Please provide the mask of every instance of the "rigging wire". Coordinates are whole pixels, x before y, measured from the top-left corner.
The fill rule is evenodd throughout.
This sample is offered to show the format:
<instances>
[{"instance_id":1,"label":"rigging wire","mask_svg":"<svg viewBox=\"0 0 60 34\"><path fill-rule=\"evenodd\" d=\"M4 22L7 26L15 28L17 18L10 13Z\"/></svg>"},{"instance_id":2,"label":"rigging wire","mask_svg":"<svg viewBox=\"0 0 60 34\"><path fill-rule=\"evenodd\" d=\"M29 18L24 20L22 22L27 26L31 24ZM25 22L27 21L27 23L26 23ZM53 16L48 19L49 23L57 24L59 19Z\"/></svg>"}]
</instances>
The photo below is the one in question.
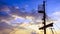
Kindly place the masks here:
<instances>
[{"instance_id":1,"label":"rigging wire","mask_svg":"<svg viewBox=\"0 0 60 34\"><path fill-rule=\"evenodd\" d=\"M56 31L55 28L50 28L52 32L52 34L57 34L57 33ZM53 29L54 29L54 30Z\"/></svg>"},{"instance_id":2,"label":"rigging wire","mask_svg":"<svg viewBox=\"0 0 60 34\"><path fill-rule=\"evenodd\" d=\"M50 28L52 32L52 34L54 34L53 30L54 29Z\"/></svg>"},{"instance_id":3,"label":"rigging wire","mask_svg":"<svg viewBox=\"0 0 60 34\"><path fill-rule=\"evenodd\" d=\"M60 27L55 24L59 29L60 29Z\"/></svg>"},{"instance_id":4,"label":"rigging wire","mask_svg":"<svg viewBox=\"0 0 60 34\"><path fill-rule=\"evenodd\" d=\"M58 33L56 31L55 28L53 28L56 34Z\"/></svg>"}]
</instances>

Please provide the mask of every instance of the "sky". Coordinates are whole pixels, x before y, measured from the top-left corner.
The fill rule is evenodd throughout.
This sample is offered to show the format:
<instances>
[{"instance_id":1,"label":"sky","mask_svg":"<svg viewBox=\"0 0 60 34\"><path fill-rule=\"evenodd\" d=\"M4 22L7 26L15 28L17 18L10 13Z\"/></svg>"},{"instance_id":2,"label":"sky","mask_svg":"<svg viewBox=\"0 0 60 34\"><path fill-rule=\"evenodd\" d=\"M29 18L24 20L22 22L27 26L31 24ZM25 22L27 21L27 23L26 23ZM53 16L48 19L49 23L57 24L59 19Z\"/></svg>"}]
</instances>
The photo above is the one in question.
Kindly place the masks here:
<instances>
[{"instance_id":1,"label":"sky","mask_svg":"<svg viewBox=\"0 0 60 34\"><path fill-rule=\"evenodd\" d=\"M43 0L0 0L0 6L2 6L2 5L7 5L7 6L10 6L9 8L7 7L5 9L2 7L3 9L0 9L0 15L1 17L0 18L1 21L10 22L11 21L11 24L13 22L14 25L14 22L23 22L24 21L26 23L27 22L33 21L31 20L33 17L30 17L28 16L26 17L27 18L27 20L25 20L25 17L26 15L28 15L29 12L31 12L32 9L34 9L34 10L38 10L38 5L42 5L43 2ZM54 22L54 27L55 29L60 30L59 28L60 28L60 23L59 22L60 22L60 0L46 0L46 13L48 15L49 19L53 19L53 22ZM21 12L20 14L19 12L15 12L14 11L12 12L12 10L15 10L15 11L20 11L20 9L25 10L27 13L24 14L24 13ZM16 6L15 8L19 10L16 10L14 8L12 9L11 6ZM32 15L33 13L32 13L31 16L34 16L34 18L38 18L36 17L36 14ZM11 9L9 10L10 7ZM6 11L5 13L4 11ZM17 16L17 15L19 15ZM23 16L21 17L21 16ZM17 18L17 17L19 17ZM6 20L8 20L6 21ZM55 24L57 24L55 25ZM58 25L56 26L56 25ZM1 7L0 7L1 8ZM22 8L23 8L23 9ZM24 12L24 11L23 11ZM20 15L21 14L21 15ZM30 15L30 14L29 14ZM25 15L25 16L24 15ZM34 15L35 15L35 16ZM38 15L39 16L39 15ZM24 17L24 18L23 18ZM20 19L19 18L20 18ZM57 27L58 26L58 27Z\"/></svg>"},{"instance_id":2,"label":"sky","mask_svg":"<svg viewBox=\"0 0 60 34\"><path fill-rule=\"evenodd\" d=\"M22 7L27 7L25 8L29 10L33 9L37 9L38 7L37 8L38 4L42 4L42 1L44 0L0 0L0 2L3 2L7 4L8 5L15 5L16 7L16 5ZM46 5L47 9L46 7L47 13L53 13L55 11L59 10L60 6L59 8L60 5L60 1L59 3L60 0L50 0L46 0ZM23 6L21 6L21 5L22 5Z\"/></svg>"}]
</instances>

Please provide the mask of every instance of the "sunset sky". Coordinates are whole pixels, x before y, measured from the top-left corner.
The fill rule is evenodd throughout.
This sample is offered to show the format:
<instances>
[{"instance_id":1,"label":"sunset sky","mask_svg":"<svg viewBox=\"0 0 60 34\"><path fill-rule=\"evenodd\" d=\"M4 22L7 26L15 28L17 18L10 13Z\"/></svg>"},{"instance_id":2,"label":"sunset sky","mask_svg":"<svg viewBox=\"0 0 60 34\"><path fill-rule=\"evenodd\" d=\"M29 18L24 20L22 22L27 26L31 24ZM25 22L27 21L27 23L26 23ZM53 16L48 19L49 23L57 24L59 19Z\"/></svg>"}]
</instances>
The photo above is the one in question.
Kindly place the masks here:
<instances>
[{"instance_id":1,"label":"sunset sky","mask_svg":"<svg viewBox=\"0 0 60 34\"><path fill-rule=\"evenodd\" d=\"M35 22L39 22L41 18L40 18L38 13L36 13L38 9L38 5L42 5L43 2L43 0L0 0L0 19L1 20L0 23L2 23L5 22L9 24L8 26L13 25L11 26L12 27L12 26L16 26L16 24L15 23L20 23L20 25L18 24L20 26L27 28L28 30L30 28L34 30L38 30L39 27L37 26L40 25L41 26L40 23L34 23L34 20ZM54 25L53 26L56 31L58 30L60 31L60 0L46 0L46 13L49 19L51 19L51 21L53 21L54 22ZM33 24L38 24L38 25L30 25L32 22ZM24 13L24 10L26 13ZM22 24L22 22L25 22ZM16 10L17 12L15 12ZM21 13L20 11L22 11ZM33 28L36 28L36 29ZM5 6L5 5L7 5ZM2 7L2 6L4 6ZM34 11L36 11L34 12ZM11 24L11 23L13 23ZM1 26L1 24L0 25ZM8 7L7 7L8 6ZM33 12L32 11L33 11ZM38 16L38 17L37 16ZM33 20L32 20L33 19ZM4 26L4 25L3 25ZM7 25L6 25L7 26Z\"/></svg>"}]
</instances>

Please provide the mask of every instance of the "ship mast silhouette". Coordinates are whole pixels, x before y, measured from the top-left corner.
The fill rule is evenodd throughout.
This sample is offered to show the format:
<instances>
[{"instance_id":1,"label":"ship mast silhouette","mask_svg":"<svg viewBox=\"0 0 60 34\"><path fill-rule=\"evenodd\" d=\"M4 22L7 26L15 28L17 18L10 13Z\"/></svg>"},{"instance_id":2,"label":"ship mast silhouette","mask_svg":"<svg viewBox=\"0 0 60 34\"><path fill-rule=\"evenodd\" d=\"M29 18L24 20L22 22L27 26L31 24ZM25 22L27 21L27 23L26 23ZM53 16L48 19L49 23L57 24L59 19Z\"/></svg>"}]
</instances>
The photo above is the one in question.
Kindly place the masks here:
<instances>
[{"instance_id":1,"label":"ship mast silhouette","mask_svg":"<svg viewBox=\"0 0 60 34\"><path fill-rule=\"evenodd\" d=\"M39 30L42 29L44 30L44 34L46 34L46 28L54 26L53 25L53 23L51 23L47 25L46 24L46 15L45 6L45 2L46 4L45 0L43 0L43 2L42 9L44 10L39 10L38 9L38 13L42 13L43 15L43 19L42 17L43 22L41 22L45 25L43 27L39 28ZM39 7L37 8L39 9Z\"/></svg>"}]
</instances>

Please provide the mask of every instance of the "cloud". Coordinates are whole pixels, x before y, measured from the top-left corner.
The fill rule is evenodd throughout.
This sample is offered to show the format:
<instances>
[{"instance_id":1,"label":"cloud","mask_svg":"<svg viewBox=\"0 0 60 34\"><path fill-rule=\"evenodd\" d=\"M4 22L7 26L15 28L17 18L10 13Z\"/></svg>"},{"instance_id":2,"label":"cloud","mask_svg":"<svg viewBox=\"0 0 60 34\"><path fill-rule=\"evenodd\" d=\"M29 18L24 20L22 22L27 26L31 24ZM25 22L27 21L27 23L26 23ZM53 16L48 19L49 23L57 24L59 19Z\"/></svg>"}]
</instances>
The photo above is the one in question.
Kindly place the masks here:
<instances>
[{"instance_id":1,"label":"cloud","mask_svg":"<svg viewBox=\"0 0 60 34\"><path fill-rule=\"evenodd\" d=\"M51 16L57 20L60 20L60 11L57 11L53 13L52 14Z\"/></svg>"},{"instance_id":2,"label":"cloud","mask_svg":"<svg viewBox=\"0 0 60 34\"><path fill-rule=\"evenodd\" d=\"M12 17L11 13L10 15L10 10L8 5L4 5L0 7L0 21L3 20L9 20L7 21L14 19L14 17Z\"/></svg>"},{"instance_id":3,"label":"cloud","mask_svg":"<svg viewBox=\"0 0 60 34\"><path fill-rule=\"evenodd\" d=\"M36 13L36 11L31 12L30 14L29 12L22 12L21 9L16 9L15 6L10 7L11 12L10 13L12 16L16 18L16 16L19 16L17 18L19 17L25 18L26 20L28 19L28 20L32 20L33 19L35 21L39 19L41 20L42 19L43 14ZM26 18L28 16L28 18ZM16 15L14 16L14 15ZM31 17L31 18L30 17Z\"/></svg>"},{"instance_id":4,"label":"cloud","mask_svg":"<svg viewBox=\"0 0 60 34\"><path fill-rule=\"evenodd\" d=\"M41 15L38 13L35 12L37 11L32 11L30 14L28 10L28 12L20 9L16 9L15 6L11 6L13 7L10 7L11 13L12 15L23 16L21 17L31 16L37 18L37 15L39 18L39 14L41 17L42 15L41 13ZM23 11L24 11L24 12L23 13Z\"/></svg>"},{"instance_id":5,"label":"cloud","mask_svg":"<svg viewBox=\"0 0 60 34\"><path fill-rule=\"evenodd\" d=\"M24 18L24 20L25 20L23 24L26 23L27 24L26 22L28 21L28 22L31 23L29 22L29 19L30 21L33 21L33 24L39 24L40 23L38 19L40 19L42 15L42 14L39 14L33 11L33 12L30 13L29 12L22 12L20 9L16 9L17 7L14 6L3 6L0 8L0 19L1 21L0 21L0 24L1 24L1 30L2 28L4 29L5 28L7 29L8 28L12 27L14 25L15 26L14 24L13 25L11 25L10 20L15 20L16 18L18 18L17 20L19 19L20 20L21 19L22 20L22 18ZM24 27L21 27L20 26L15 28L19 28L19 29L25 29ZM31 26L26 26L28 27L31 28ZM37 20L37 22L34 22L35 21ZM36 26L37 29L39 28ZM32 26L35 27L34 25ZM20 18L21 16L22 18ZM39 23L37 23L38 21ZM21 25L21 24L18 24ZM4 21L4 20L6 20ZM28 17L27 17L28 16ZM19 18L18 17L19 17ZM32 19L33 19L33 20ZM8 22L8 23L7 23ZM10 23L10 24L9 24ZM18 25L17 26L18 26ZM33 29L33 28L32 29Z\"/></svg>"},{"instance_id":6,"label":"cloud","mask_svg":"<svg viewBox=\"0 0 60 34\"><path fill-rule=\"evenodd\" d=\"M4 33L9 33L11 30L12 32L14 27L5 22L0 22L0 32L2 33L6 32Z\"/></svg>"},{"instance_id":7,"label":"cloud","mask_svg":"<svg viewBox=\"0 0 60 34\"><path fill-rule=\"evenodd\" d=\"M0 20L6 19L5 20L12 18L11 15L7 14L6 12L0 11Z\"/></svg>"}]
</instances>

